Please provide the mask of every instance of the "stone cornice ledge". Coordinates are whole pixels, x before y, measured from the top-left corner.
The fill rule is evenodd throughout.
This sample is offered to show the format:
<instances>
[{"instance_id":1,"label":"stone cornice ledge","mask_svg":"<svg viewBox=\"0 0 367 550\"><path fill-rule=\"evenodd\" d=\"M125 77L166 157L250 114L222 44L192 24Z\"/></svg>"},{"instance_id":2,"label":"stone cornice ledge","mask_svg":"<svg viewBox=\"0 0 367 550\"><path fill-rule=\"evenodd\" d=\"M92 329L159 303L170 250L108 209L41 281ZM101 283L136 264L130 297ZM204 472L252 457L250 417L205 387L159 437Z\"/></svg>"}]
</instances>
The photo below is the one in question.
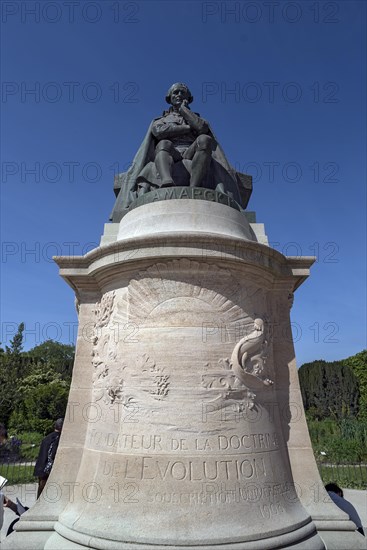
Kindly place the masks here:
<instances>
[{"instance_id":1,"label":"stone cornice ledge","mask_svg":"<svg viewBox=\"0 0 367 550\"><path fill-rule=\"evenodd\" d=\"M183 257L210 263L229 262L234 262L264 269L270 273L276 273L281 279L286 280L292 279L294 291L308 277L310 268L316 257L287 257L266 245L252 241L224 235L203 234L185 232L184 234L161 233L157 235L131 238L115 242L95 249L82 256L54 256L54 260L60 268L60 275L74 288L87 285L91 290L101 277L105 278L108 271L115 272L117 266L123 264L127 266L133 262L139 264Z\"/></svg>"}]
</instances>

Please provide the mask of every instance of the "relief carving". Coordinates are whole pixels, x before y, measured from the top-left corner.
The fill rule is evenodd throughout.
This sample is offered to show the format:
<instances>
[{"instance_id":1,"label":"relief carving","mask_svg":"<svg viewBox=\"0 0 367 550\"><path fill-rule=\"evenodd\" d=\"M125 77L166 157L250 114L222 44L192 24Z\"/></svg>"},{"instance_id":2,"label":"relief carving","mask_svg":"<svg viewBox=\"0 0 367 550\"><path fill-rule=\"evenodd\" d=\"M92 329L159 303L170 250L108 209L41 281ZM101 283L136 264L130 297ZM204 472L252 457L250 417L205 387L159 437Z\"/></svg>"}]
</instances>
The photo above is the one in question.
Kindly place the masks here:
<instances>
[{"instance_id":1,"label":"relief carving","mask_svg":"<svg viewBox=\"0 0 367 550\"><path fill-rule=\"evenodd\" d=\"M170 382L169 379L169 375L165 374L164 369L156 365L154 361L145 354L138 357L136 361L138 367L145 376L143 376L142 381L143 390L153 396L154 399L161 400L168 396Z\"/></svg>"},{"instance_id":2,"label":"relief carving","mask_svg":"<svg viewBox=\"0 0 367 550\"><path fill-rule=\"evenodd\" d=\"M104 326L108 325L113 310L115 298L115 291L111 291L113 292L108 292L103 295L101 301L96 303L95 311L96 321L95 326L97 329Z\"/></svg>"},{"instance_id":3,"label":"relief carving","mask_svg":"<svg viewBox=\"0 0 367 550\"><path fill-rule=\"evenodd\" d=\"M170 383L169 379L169 375L165 374L164 368L159 367L148 355L144 354L138 356L128 364L124 361L121 365L115 360L110 366L103 363L101 368L97 367L94 379L94 392L96 401L103 399L106 404L121 404L128 408L139 403L146 402L147 394L151 398L158 401L162 400L168 396Z\"/></svg>"},{"instance_id":4,"label":"relief carving","mask_svg":"<svg viewBox=\"0 0 367 550\"><path fill-rule=\"evenodd\" d=\"M92 355L92 364L94 368L93 382L94 396L95 401L103 399L106 404L121 404L126 407L131 407L137 403L146 400L146 393L155 400L161 400L168 396L169 389L169 377L160 366L146 354L138 355L133 359L128 361L121 358L121 350L118 345L122 342L130 344L129 335L126 330L130 325L123 324L126 306L124 294L116 296L115 290L105 294L95 308L95 318Z\"/></svg>"},{"instance_id":5,"label":"relief carving","mask_svg":"<svg viewBox=\"0 0 367 550\"><path fill-rule=\"evenodd\" d=\"M157 263L142 271L129 283L128 301L129 321L141 326L153 322L155 326L168 326L185 326L189 322L191 327L196 323L202 324L203 320L209 323L224 323L230 329L241 322L246 323L246 315L241 304L246 304L246 308L253 309L252 304L263 299L263 290L256 285L250 283L245 286L243 281L239 281L231 271L210 263L194 261L183 258L183 259ZM190 316L186 315L189 309Z\"/></svg>"},{"instance_id":6,"label":"relief carving","mask_svg":"<svg viewBox=\"0 0 367 550\"><path fill-rule=\"evenodd\" d=\"M244 336L235 346L230 361L232 369L236 376L244 385L254 389L259 389L264 385L268 386L274 383L267 377L265 367L267 356L268 342L265 335L265 326L264 322L261 318L257 318L254 322L253 331L249 334Z\"/></svg>"},{"instance_id":7,"label":"relief carving","mask_svg":"<svg viewBox=\"0 0 367 550\"><path fill-rule=\"evenodd\" d=\"M217 390L212 401L221 401L225 407L229 403L236 403L240 413L246 408L254 409L255 405L256 391L273 385L273 381L268 377L266 365L269 343L266 338L264 321L260 318L256 318L253 323L253 330L239 341L235 346L230 359L219 359L218 364L219 369L213 372L211 365L207 364L206 367L212 371L211 373L202 375L202 386L207 389L212 390Z\"/></svg>"},{"instance_id":8,"label":"relief carving","mask_svg":"<svg viewBox=\"0 0 367 550\"><path fill-rule=\"evenodd\" d=\"M115 291L105 293L100 302L97 302L94 310L95 316L92 356L92 364L95 370L93 376L94 396L96 401L100 400L103 396L106 403L121 402L122 396L123 379L121 369L116 368L116 340L114 337L114 331L108 330L108 326L112 315L115 299Z\"/></svg>"},{"instance_id":9,"label":"relief carving","mask_svg":"<svg viewBox=\"0 0 367 550\"><path fill-rule=\"evenodd\" d=\"M212 371L211 373L202 375L202 386L209 390L215 390L213 399L211 401L214 403L218 401L223 403L236 404L239 412L243 411L248 407L251 411L255 406L255 400L256 394L239 382L234 373L231 367L231 364L228 358L224 359L223 358L218 361L218 370L213 372L213 368L208 364L205 366Z\"/></svg>"}]
</instances>

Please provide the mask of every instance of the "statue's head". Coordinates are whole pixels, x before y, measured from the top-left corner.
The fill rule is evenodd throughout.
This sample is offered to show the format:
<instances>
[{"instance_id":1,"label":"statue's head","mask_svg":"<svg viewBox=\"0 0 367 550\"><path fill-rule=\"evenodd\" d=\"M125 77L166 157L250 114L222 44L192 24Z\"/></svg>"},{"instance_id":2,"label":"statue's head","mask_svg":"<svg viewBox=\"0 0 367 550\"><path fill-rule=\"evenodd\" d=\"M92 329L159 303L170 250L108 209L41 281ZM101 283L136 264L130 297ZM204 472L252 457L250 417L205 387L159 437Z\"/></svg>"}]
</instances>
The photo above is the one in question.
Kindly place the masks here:
<instances>
[{"instance_id":1,"label":"statue's head","mask_svg":"<svg viewBox=\"0 0 367 550\"><path fill-rule=\"evenodd\" d=\"M169 89L165 98L167 103L172 104L172 94L175 94L174 95L179 91L183 92L185 96L184 99L187 99L188 103L192 103L193 99L193 97L187 85L183 83L174 83Z\"/></svg>"}]
</instances>

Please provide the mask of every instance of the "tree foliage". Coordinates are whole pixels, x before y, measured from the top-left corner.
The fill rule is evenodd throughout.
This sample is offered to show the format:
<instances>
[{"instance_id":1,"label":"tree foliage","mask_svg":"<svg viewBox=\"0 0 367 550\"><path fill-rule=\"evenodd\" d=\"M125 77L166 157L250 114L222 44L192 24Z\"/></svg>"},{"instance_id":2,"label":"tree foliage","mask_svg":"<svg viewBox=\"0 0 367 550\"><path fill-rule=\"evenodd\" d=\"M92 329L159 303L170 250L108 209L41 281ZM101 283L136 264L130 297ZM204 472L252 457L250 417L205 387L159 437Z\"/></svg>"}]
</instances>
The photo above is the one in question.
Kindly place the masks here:
<instances>
[{"instance_id":1,"label":"tree foliage","mask_svg":"<svg viewBox=\"0 0 367 550\"><path fill-rule=\"evenodd\" d=\"M47 364L68 381L71 377L73 366L75 349L74 346L61 344L52 340L48 340L31 349L27 354L28 359L32 362Z\"/></svg>"},{"instance_id":2,"label":"tree foliage","mask_svg":"<svg viewBox=\"0 0 367 550\"><path fill-rule=\"evenodd\" d=\"M64 416L66 408L74 358L74 347L49 340L27 352L22 352L24 324L20 323L16 334L4 353L0 353L0 418L14 434L24 431L31 431L43 434L51 430L56 418Z\"/></svg>"},{"instance_id":3,"label":"tree foliage","mask_svg":"<svg viewBox=\"0 0 367 550\"><path fill-rule=\"evenodd\" d=\"M19 324L17 331L13 338L10 342L11 345L10 348L6 346L6 349L7 353L16 356L20 355L21 352L23 348L23 334L25 326L23 322Z\"/></svg>"},{"instance_id":4,"label":"tree foliage","mask_svg":"<svg viewBox=\"0 0 367 550\"><path fill-rule=\"evenodd\" d=\"M342 363L347 366L351 369L358 380L360 396L358 417L362 420L367 421L367 350L363 350L363 351L355 355L343 360Z\"/></svg>"},{"instance_id":5,"label":"tree foliage","mask_svg":"<svg viewBox=\"0 0 367 550\"><path fill-rule=\"evenodd\" d=\"M362 351L354 356L335 362L327 362L320 360L305 364L299 369L300 384L311 438L315 455L319 461L347 464L365 462L367 457L367 351Z\"/></svg>"},{"instance_id":6,"label":"tree foliage","mask_svg":"<svg viewBox=\"0 0 367 550\"><path fill-rule=\"evenodd\" d=\"M314 451L318 461L323 461L335 463L348 464L364 462L367 460L367 423L353 419L345 419L338 421L327 419L323 420L308 420L308 427Z\"/></svg>"},{"instance_id":7,"label":"tree foliage","mask_svg":"<svg viewBox=\"0 0 367 550\"><path fill-rule=\"evenodd\" d=\"M360 397L359 381L351 368L342 361L332 362L327 362L322 360L318 360L311 363L305 364L299 369L299 376L302 396L306 412L309 418L320 420L327 418L331 418L337 420L350 417L357 417L360 405L359 401Z\"/></svg>"},{"instance_id":8,"label":"tree foliage","mask_svg":"<svg viewBox=\"0 0 367 550\"><path fill-rule=\"evenodd\" d=\"M13 409L17 401L17 384L23 373L22 370L23 361L21 352L23 347L23 341L24 323L20 323L16 334L10 343L10 347L6 346L6 352L0 354L0 417L1 421L7 424Z\"/></svg>"},{"instance_id":9,"label":"tree foliage","mask_svg":"<svg viewBox=\"0 0 367 550\"><path fill-rule=\"evenodd\" d=\"M7 425L12 410L15 397L16 396L15 389L16 378L11 370L9 366L8 358L6 354L1 354L0 363L0 421Z\"/></svg>"}]
</instances>

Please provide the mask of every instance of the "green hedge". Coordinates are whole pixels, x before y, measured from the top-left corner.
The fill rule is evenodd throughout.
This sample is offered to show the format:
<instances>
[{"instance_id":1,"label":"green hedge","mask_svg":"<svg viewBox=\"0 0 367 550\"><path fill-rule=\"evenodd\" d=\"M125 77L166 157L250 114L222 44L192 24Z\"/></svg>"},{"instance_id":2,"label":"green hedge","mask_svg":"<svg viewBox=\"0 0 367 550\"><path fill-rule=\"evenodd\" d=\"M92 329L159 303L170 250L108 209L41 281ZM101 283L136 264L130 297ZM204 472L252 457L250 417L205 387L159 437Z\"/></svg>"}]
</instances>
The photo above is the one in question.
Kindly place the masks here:
<instances>
[{"instance_id":1,"label":"green hedge","mask_svg":"<svg viewBox=\"0 0 367 550\"><path fill-rule=\"evenodd\" d=\"M308 420L308 426L315 456L318 462L326 462L336 464L354 464L367 463L367 422L350 419L345 419L341 421L327 420L318 421L312 420Z\"/></svg>"},{"instance_id":2,"label":"green hedge","mask_svg":"<svg viewBox=\"0 0 367 550\"><path fill-rule=\"evenodd\" d=\"M36 482L36 478L33 475L34 468L34 464L30 463L11 463L9 464L0 464L0 475L4 477L8 480L8 485L14 485L19 484L32 483Z\"/></svg>"},{"instance_id":3,"label":"green hedge","mask_svg":"<svg viewBox=\"0 0 367 550\"><path fill-rule=\"evenodd\" d=\"M319 470L324 485L331 482L336 483L343 488L366 490L367 485L367 465L334 465L318 464Z\"/></svg>"}]
</instances>

